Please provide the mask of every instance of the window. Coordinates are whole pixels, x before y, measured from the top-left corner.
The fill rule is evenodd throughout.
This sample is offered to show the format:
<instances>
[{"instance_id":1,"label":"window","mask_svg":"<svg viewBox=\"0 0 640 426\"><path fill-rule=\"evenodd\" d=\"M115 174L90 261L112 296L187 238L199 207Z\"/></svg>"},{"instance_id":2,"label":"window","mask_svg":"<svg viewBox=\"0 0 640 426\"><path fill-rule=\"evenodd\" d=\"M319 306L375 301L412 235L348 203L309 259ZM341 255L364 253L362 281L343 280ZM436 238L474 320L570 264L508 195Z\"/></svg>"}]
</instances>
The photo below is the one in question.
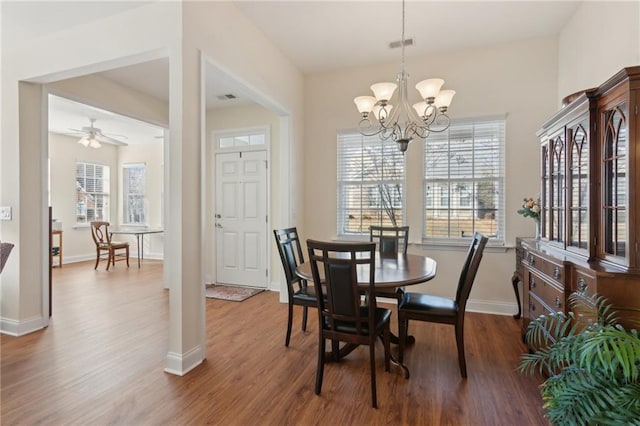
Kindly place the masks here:
<instances>
[{"instance_id":1,"label":"window","mask_svg":"<svg viewBox=\"0 0 640 426\"><path fill-rule=\"evenodd\" d=\"M369 137L363 136L356 132L340 132L338 136L338 145L337 174L338 188L337 213L338 235L368 235L370 225L385 226L403 226L405 159L394 141L381 141L378 136Z\"/></svg>"},{"instance_id":2,"label":"window","mask_svg":"<svg viewBox=\"0 0 640 426\"><path fill-rule=\"evenodd\" d=\"M123 166L123 223L130 225L146 225L145 193L145 188L146 166L143 164L132 164Z\"/></svg>"},{"instance_id":3,"label":"window","mask_svg":"<svg viewBox=\"0 0 640 426\"><path fill-rule=\"evenodd\" d=\"M93 221L109 221L109 195L110 175L108 166L96 164L78 162L76 165L76 224L87 224Z\"/></svg>"},{"instance_id":4,"label":"window","mask_svg":"<svg viewBox=\"0 0 640 426\"><path fill-rule=\"evenodd\" d=\"M433 133L425 140L424 175L424 225L423 236L427 239L452 239L471 236L476 231L498 240L504 240L503 198L504 176L504 149L505 119L492 119L460 122L452 122L448 130L441 133Z\"/></svg>"},{"instance_id":5,"label":"window","mask_svg":"<svg viewBox=\"0 0 640 426\"><path fill-rule=\"evenodd\" d=\"M256 128L232 130L233 131L217 132L214 133L214 137L216 141L217 148L230 150L247 149L265 149L265 147L268 143L269 129L268 127L256 127Z\"/></svg>"}]
</instances>

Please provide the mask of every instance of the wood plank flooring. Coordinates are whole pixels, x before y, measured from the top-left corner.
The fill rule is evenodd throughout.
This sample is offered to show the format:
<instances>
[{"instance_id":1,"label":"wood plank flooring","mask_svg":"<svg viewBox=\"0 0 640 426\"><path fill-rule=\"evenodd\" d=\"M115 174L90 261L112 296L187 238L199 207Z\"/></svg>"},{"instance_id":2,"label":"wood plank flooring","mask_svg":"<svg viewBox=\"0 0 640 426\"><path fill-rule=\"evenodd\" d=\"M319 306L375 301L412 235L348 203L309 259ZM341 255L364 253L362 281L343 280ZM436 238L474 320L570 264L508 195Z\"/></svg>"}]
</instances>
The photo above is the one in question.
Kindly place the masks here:
<instances>
[{"instance_id":1,"label":"wood plank flooring","mask_svg":"<svg viewBox=\"0 0 640 426\"><path fill-rule=\"evenodd\" d=\"M381 344L377 348L378 410L370 408L368 348L358 348L339 364L326 365L322 395L314 396L317 339L315 311L311 311L307 333L300 331L301 309L296 307L290 348L284 346L287 310L274 292L264 292L241 303L207 299L207 361L183 378L163 373L168 344L168 291L162 288L162 262L145 260L141 268L119 264L107 273L102 264L96 272L91 261L54 268L53 316L48 329L17 338L1 334L0 419L1 425L66 424L97 425L185 425L190 424L249 425L545 425L538 388L542 378L522 376L515 370L521 353L525 350L519 336L519 322L512 317L467 313L465 336L469 379L461 379L458 368L454 334L451 326L411 322L410 329L418 342L405 353L411 377L408 381L396 372L384 373ZM510 283L505 283L505 291L510 290Z\"/></svg>"}]
</instances>

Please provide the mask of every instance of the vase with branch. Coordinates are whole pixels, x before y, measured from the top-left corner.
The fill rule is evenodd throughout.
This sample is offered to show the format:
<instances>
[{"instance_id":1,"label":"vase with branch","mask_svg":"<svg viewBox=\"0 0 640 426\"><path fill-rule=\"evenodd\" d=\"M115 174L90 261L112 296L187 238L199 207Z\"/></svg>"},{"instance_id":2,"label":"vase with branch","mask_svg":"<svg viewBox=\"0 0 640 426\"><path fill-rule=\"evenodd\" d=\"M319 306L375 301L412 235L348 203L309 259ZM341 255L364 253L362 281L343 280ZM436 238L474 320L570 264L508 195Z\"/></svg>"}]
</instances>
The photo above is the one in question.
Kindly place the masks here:
<instances>
[{"instance_id":1,"label":"vase with branch","mask_svg":"<svg viewBox=\"0 0 640 426\"><path fill-rule=\"evenodd\" d=\"M541 237L541 228L540 215L541 211L540 204L540 199L535 200L529 196L529 198L525 197L523 200L522 207L516 212L523 216L533 218L536 224L536 240L539 240Z\"/></svg>"}]
</instances>

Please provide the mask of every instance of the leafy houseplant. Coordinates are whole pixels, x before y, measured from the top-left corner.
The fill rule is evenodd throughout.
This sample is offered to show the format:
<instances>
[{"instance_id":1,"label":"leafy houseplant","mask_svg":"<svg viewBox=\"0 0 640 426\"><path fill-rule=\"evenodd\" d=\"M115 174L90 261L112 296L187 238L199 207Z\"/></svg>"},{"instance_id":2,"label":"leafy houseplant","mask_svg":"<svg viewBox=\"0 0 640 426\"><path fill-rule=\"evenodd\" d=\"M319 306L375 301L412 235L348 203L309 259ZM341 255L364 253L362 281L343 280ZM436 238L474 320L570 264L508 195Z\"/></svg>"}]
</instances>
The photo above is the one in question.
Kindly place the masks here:
<instances>
[{"instance_id":1,"label":"leafy houseplant","mask_svg":"<svg viewBox=\"0 0 640 426\"><path fill-rule=\"evenodd\" d=\"M569 299L574 310L596 316L597 320L587 319L585 315L577 315L571 312L567 315L562 313L543 315L530 322L525 338L526 342L537 350L533 353L523 354L519 367L520 372L531 374L537 370L548 375L548 379L541 385L541 392L544 403L543 408L547 409L546 417L555 425L640 425L640 338L636 330L627 330L618 324L610 304L602 297L593 296L589 298L579 293L574 293Z\"/></svg>"}]
</instances>

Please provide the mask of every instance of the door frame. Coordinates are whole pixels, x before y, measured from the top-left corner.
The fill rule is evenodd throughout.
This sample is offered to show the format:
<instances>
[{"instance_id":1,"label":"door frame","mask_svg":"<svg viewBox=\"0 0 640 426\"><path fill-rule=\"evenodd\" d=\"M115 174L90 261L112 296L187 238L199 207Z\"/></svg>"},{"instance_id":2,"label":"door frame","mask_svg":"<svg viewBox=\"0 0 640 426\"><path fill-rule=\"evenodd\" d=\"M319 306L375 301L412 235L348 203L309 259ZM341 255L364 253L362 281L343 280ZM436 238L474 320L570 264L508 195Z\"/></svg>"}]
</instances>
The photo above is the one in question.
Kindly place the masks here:
<instances>
[{"instance_id":1,"label":"door frame","mask_svg":"<svg viewBox=\"0 0 640 426\"><path fill-rule=\"evenodd\" d=\"M253 151L265 151L267 160L266 177L266 202L267 220L265 226L265 239L266 251L265 266L267 270L266 277L266 290L270 290L272 273L271 262L271 244L269 244L269 239L272 220L271 207L271 185L272 181L271 152L271 126L267 124L264 125L211 131L212 156L211 160L212 172L212 191L213 209L215 210L217 196L216 165L216 155L226 153L235 153ZM259 145L241 147L219 148L219 138L226 136L238 135L261 132L265 134L265 145ZM215 225L215 211L209 214L208 219L212 221L212 248L213 257L211 260L213 273L212 280L217 280L217 233Z\"/></svg>"}]
</instances>

